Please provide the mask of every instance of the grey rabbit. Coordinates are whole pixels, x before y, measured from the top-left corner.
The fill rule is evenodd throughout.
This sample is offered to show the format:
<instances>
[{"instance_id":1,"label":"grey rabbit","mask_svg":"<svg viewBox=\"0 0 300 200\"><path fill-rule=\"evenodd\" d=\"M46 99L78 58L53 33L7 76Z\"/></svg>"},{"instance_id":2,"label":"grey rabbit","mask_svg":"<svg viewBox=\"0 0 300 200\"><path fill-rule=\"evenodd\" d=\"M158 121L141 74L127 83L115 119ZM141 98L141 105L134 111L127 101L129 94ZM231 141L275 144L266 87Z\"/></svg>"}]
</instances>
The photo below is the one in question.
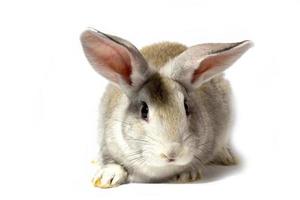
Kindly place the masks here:
<instances>
[{"instance_id":1,"label":"grey rabbit","mask_svg":"<svg viewBox=\"0 0 300 200\"><path fill-rule=\"evenodd\" d=\"M223 76L222 72L230 66L252 46L252 42L248 40L236 43L211 43L201 44L190 47L177 43L165 42L150 45L139 50L129 42L116 36L105 34L93 29L88 29L81 34L81 41L85 55L95 70L110 81L101 100L99 126L100 149L98 158L99 168L93 179L94 185L103 188L108 188L131 182L188 182L200 179L202 170L206 165L211 163L227 165L235 164L236 158L232 153L229 136L233 120L232 113L232 101L230 84Z\"/></svg>"}]
</instances>

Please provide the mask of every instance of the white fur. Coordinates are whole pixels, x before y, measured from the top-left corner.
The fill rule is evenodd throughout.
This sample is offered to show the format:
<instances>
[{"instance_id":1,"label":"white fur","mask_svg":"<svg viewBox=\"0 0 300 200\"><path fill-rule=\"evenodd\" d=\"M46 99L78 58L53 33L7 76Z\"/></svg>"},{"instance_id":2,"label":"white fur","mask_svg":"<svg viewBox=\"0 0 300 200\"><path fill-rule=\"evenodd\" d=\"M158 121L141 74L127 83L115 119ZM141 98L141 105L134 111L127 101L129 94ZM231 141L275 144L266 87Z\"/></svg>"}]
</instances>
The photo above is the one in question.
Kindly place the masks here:
<instances>
[{"instance_id":1,"label":"white fur","mask_svg":"<svg viewBox=\"0 0 300 200\"><path fill-rule=\"evenodd\" d=\"M92 181L94 184L96 186L105 188L112 187L119 185L123 183L127 180L127 173L120 165L114 164L109 164L102 168L99 168L94 177Z\"/></svg>"},{"instance_id":2,"label":"white fur","mask_svg":"<svg viewBox=\"0 0 300 200\"><path fill-rule=\"evenodd\" d=\"M231 123L231 110L230 87L225 79L218 75L237 60L253 44L248 41L237 43L214 43L197 45L184 50L181 54L177 54L159 70L154 70L154 66L150 68L147 62L138 50L129 42L120 38L98 32L85 31L81 38L86 55L98 72L115 83L117 87L110 85L107 89L102 100L100 118L100 140L101 149L99 161L101 165L93 180L95 185L101 187L110 187L127 182L145 182L166 181L175 179L180 182L195 180L200 177L203 165L215 159L233 158L227 148L229 131ZM140 109L147 102L149 113L148 118L142 117ZM159 44L152 52L165 54L164 50L159 49ZM193 109L192 114L188 114L185 102ZM110 53L117 58L110 60ZM171 58L166 53L165 58Z\"/></svg>"}]
</instances>

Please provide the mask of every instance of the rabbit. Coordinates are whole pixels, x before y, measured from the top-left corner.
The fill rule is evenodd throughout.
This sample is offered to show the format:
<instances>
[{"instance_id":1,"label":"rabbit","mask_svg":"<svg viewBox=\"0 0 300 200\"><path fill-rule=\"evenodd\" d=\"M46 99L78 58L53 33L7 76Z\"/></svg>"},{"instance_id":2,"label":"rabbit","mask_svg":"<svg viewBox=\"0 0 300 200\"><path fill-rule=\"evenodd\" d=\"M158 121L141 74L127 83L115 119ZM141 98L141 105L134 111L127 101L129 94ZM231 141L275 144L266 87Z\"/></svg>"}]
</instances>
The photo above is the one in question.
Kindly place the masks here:
<instances>
[{"instance_id":1,"label":"rabbit","mask_svg":"<svg viewBox=\"0 0 300 200\"><path fill-rule=\"evenodd\" d=\"M99 141L100 149L98 157L98 169L93 179L93 185L102 188L109 188L132 182L152 183L163 182L175 182L184 183L199 180L202 176L202 172L205 166L212 163L216 164L229 165L235 164L236 159L232 152L230 141L230 133L233 122L232 95L230 84L223 76L223 71L229 67L252 46L252 42L247 40L235 43L207 43L188 47L182 44L173 42L162 42L147 46L139 50L131 43L119 37L102 33L94 29L88 29L82 33L80 38L84 53L92 67L101 75L110 81L103 95L100 106L99 131Z\"/></svg>"}]
</instances>

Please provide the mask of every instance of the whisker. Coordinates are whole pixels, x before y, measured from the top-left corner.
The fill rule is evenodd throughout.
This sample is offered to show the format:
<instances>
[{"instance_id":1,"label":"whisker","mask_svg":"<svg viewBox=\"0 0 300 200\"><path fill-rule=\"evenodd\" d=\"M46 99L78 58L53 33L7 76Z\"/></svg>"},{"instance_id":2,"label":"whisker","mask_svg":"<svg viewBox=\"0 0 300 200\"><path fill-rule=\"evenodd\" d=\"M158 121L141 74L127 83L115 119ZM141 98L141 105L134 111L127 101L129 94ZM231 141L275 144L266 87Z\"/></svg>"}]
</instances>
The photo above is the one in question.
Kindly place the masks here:
<instances>
[{"instance_id":1,"label":"whisker","mask_svg":"<svg viewBox=\"0 0 300 200\"><path fill-rule=\"evenodd\" d=\"M124 137L129 140L140 141L144 142L149 143L149 141L138 138L135 138L131 136L127 135Z\"/></svg>"},{"instance_id":2,"label":"whisker","mask_svg":"<svg viewBox=\"0 0 300 200\"><path fill-rule=\"evenodd\" d=\"M204 167L204 164L202 160L196 155L194 155L194 159L195 157L197 162L198 161L202 167L203 165Z\"/></svg>"},{"instance_id":3,"label":"whisker","mask_svg":"<svg viewBox=\"0 0 300 200\"><path fill-rule=\"evenodd\" d=\"M183 139L183 143L184 142L188 139L194 134L192 133L190 133L187 137Z\"/></svg>"},{"instance_id":4,"label":"whisker","mask_svg":"<svg viewBox=\"0 0 300 200\"><path fill-rule=\"evenodd\" d=\"M116 119L112 119L115 121L123 123L121 124L131 125L133 124L120 120Z\"/></svg>"},{"instance_id":5,"label":"whisker","mask_svg":"<svg viewBox=\"0 0 300 200\"><path fill-rule=\"evenodd\" d=\"M150 139L157 144L165 146L165 144L161 143L159 140L155 139L152 137L148 135L143 135L146 137Z\"/></svg>"}]
</instances>

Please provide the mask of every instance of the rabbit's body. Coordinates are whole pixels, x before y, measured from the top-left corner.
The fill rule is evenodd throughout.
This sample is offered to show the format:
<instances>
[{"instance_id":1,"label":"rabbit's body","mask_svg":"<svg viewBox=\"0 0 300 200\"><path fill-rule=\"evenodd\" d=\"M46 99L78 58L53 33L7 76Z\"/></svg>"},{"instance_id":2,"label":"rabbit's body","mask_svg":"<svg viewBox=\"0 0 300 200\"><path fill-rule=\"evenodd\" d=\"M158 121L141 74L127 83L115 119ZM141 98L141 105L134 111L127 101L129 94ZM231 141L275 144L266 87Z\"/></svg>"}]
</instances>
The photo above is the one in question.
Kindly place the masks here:
<instances>
[{"instance_id":1,"label":"rabbit's body","mask_svg":"<svg viewBox=\"0 0 300 200\"><path fill-rule=\"evenodd\" d=\"M223 78L222 72L237 60L245 51L251 47L251 42L247 41L236 43L210 43L197 45L189 48L178 43L163 42L146 47L140 51L127 41L115 36L107 35L97 31L88 30L82 34L81 39L85 53L94 69L113 83L108 85L102 99L100 107L99 137L100 141L99 162L99 169L95 176L93 181L95 185L103 188L116 186L125 182L157 182L174 181L185 182L197 180L201 177L201 171L205 165L211 163L228 165L234 164L235 160L230 150L229 137L232 120L231 91L229 82Z\"/></svg>"},{"instance_id":2,"label":"rabbit's body","mask_svg":"<svg viewBox=\"0 0 300 200\"><path fill-rule=\"evenodd\" d=\"M100 115L100 133L101 148L100 155L101 163L106 164L113 163L116 161L124 166L130 174L130 181L139 182L143 182L160 181L183 171L188 166L182 167L173 166L173 168L158 167L149 167L145 168L145 166L131 168L126 153L126 144L122 144L122 128L127 125L123 123L124 118L123 113L126 113L130 102L125 94L117 87L113 84L109 84L103 96L100 107L101 112ZM227 151L229 129L231 122L231 103L230 99L231 93L229 82L223 78L222 74L205 83L196 91L194 96L205 120L207 125L206 129L210 138L212 145L208 147L207 158L203 161L205 165L208 162L213 161L214 155L221 151ZM175 57L187 49L182 44L165 42L145 47L141 51L148 63L152 63L158 73L163 66L171 59ZM229 154L225 154L224 160L229 160L227 164L234 159ZM160 74L160 76L165 76Z\"/></svg>"}]
</instances>

